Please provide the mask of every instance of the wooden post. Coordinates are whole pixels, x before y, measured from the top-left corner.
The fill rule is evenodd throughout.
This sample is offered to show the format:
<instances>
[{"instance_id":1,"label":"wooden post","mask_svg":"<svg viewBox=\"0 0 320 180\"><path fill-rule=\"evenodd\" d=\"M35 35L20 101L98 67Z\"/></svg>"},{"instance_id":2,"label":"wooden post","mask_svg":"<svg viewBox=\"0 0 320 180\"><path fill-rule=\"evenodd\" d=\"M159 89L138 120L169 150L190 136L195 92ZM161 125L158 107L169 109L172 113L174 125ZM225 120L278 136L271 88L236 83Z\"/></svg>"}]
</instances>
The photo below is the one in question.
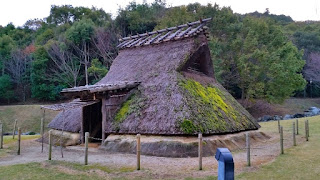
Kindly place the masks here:
<instances>
[{"instance_id":1,"label":"wooden post","mask_svg":"<svg viewBox=\"0 0 320 180\"><path fill-rule=\"evenodd\" d=\"M105 126L107 117L106 108L106 99L104 96L102 99L101 113L102 111L102 140L101 144L102 146L105 140Z\"/></svg>"},{"instance_id":2,"label":"wooden post","mask_svg":"<svg viewBox=\"0 0 320 180\"><path fill-rule=\"evenodd\" d=\"M199 163L199 170L202 170L202 151L203 147L202 140L202 135L200 132L198 135L199 143L198 147L199 147L198 151Z\"/></svg>"},{"instance_id":3,"label":"wooden post","mask_svg":"<svg viewBox=\"0 0 320 180\"><path fill-rule=\"evenodd\" d=\"M13 140L15 138L15 134L17 122L17 118L14 123L13 134Z\"/></svg>"},{"instance_id":4,"label":"wooden post","mask_svg":"<svg viewBox=\"0 0 320 180\"><path fill-rule=\"evenodd\" d=\"M89 132L86 132L85 135L85 163L83 164L88 165L88 144Z\"/></svg>"},{"instance_id":5,"label":"wooden post","mask_svg":"<svg viewBox=\"0 0 320 180\"><path fill-rule=\"evenodd\" d=\"M281 150L281 154L284 154L283 139L284 141L283 136L283 128L284 127L280 126L280 144Z\"/></svg>"},{"instance_id":6,"label":"wooden post","mask_svg":"<svg viewBox=\"0 0 320 180\"><path fill-rule=\"evenodd\" d=\"M298 119L296 119L296 134L299 135L299 128L298 125L299 127L298 123Z\"/></svg>"},{"instance_id":7,"label":"wooden post","mask_svg":"<svg viewBox=\"0 0 320 180\"><path fill-rule=\"evenodd\" d=\"M296 139L295 126L295 122L293 122L293 145L296 146Z\"/></svg>"},{"instance_id":8,"label":"wooden post","mask_svg":"<svg viewBox=\"0 0 320 180\"><path fill-rule=\"evenodd\" d=\"M41 143L42 147L41 151L43 154L43 145L44 137L43 139L44 129L44 120L45 119L41 118L41 127L39 128L41 128L40 132L41 136Z\"/></svg>"},{"instance_id":9,"label":"wooden post","mask_svg":"<svg viewBox=\"0 0 320 180\"><path fill-rule=\"evenodd\" d=\"M307 120L307 124L308 134L308 140L310 136L310 135L309 131L310 133L309 124L309 120Z\"/></svg>"},{"instance_id":10,"label":"wooden post","mask_svg":"<svg viewBox=\"0 0 320 180\"><path fill-rule=\"evenodd\" d=\"M141 135L139 134L137 134L137 170L140 170L140 162L141 148L141 143L140 139Z\"/></svg>"},{"instance_id":11,"label":"wooden post","mask_svg":"<svg viewBox=\"0 0 320 180\"><path fill-rule=\"evenodd\" d=\"M3 149L3 125L4 124L0 123L0 149Z\"/></svg>"},{"instance_id":12,"label":"wooden post","mask_svg":"<svg viewBox=\"0 0 320 180\"><path fill-rule=\"evenodd\" d=\"M278 118L278 129L279 133L281 133L280 130L280 120Z\"/></svg>"},{"instance_id":13,"label":"wooden post","mask_svg":"<svg viewBox=\"0 0 320 180\"><path fill-rule=\"evenodd\" d=\"M246 142L247 156L247 165L250 166L251 166L250 150L250 135L248 131L246 134Z\"/></svg>"},{"instance_id":14,"label":"wooden post","mask_svg":"<svg viewBox=\"0 0 320 180\"><path fill-rule=\"evenodd\" d=\"M305 136L307 142L308 140L308 132L307 121L305 121Z\"/></svg>"},{"instance_id":15,"label":"wooden post","mask_svg":"<svg viewBox=\"0 0 320 180\"><path fill-rule=\"evenodd\" d=\"M48 156L48 160L51 160L52 150L52 136L51 132L52 132L50 129L49 134L49 151L47 152L49 152Z\"/></svg>"},{"instance_id":16,"label":"wooden post","mask_svg":"<svg viewBox=\"0 0 320 180\"><path fill-rule=\"evenodd\" d=\"M20 151L21 151L20 147L21 141L21 130L19 126L18 128L18 146L17 155L20 155Z\"/></svg>"}]
</instances>

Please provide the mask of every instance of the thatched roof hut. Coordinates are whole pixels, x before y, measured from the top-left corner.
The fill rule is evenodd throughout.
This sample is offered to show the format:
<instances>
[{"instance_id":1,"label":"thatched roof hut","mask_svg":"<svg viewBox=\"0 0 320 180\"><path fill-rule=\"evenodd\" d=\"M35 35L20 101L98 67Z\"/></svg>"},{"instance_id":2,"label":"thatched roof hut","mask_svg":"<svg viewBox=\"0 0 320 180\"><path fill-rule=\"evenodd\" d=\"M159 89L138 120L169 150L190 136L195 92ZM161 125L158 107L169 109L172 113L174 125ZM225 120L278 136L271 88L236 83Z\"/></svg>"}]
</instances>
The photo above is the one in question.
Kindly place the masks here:
<instances>
[{"instance_id":1,"label":"thatched roof hut","mask_svg":"<svg viewBox=\"0 0 320 180\"><path fill-rule=\"evenodd\" d=\"M121 39L119 54L113 62L107 75L94 86L101 86L112 84L117 85L122 82L132 82L134 86L119 88L97 92L82 89L64 90L65 94L72 94L72 96L78 96L83 99L101 99L102 108L91 109L102 112L102 138L106 134L132 134L167 135L195 135L201 132L206 135L230 133L256 129L260 127L256 121L214 78L214 72L206 35L206 20L184 25ZM81 109L70 110L65 112L70 114L64 121L75 121L79 122L77 130L81 129L79 125L87 120L81 119L81 114L85 115ZM49 128L61 129L58 124L62 121L59 115L49 124Z\"/></svg>"}]
</instances>

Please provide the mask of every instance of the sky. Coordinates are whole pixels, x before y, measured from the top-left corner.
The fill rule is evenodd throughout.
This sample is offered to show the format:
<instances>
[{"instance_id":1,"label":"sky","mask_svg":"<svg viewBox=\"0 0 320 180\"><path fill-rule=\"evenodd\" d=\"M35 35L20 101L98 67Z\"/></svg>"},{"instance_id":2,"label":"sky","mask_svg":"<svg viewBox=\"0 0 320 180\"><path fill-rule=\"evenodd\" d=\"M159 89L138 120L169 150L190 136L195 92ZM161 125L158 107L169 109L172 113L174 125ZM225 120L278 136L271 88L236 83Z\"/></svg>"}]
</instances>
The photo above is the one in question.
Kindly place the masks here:
<instances>
[{"instance_id":1,"label":"sky","mask_svg":"<svg viewBox=\"0 0 320 180\"><path fill-rule=\"evenodd\" d=\"M5 26L11 22L16 26L23 26L27 20L36 18L41 19L49 16L51 5L62 5L69 4L75 7L82 6L91 8L92 6L104 9L107 13L111 13L115 17L119 8L120 7L125 8L132 0L1 0L0 13L0 25ZM226 6L230 6L234 12L242 14L256 11L261 12L265 12L266 8L269 8L270 13L279 15L282 14L291 16L296 21L302 21L309 20L320 21L320 0L248 0L199 0L195 1L189 0L166 0L167 6L173 6L186 5L190 3L198 2L201 4L205 5L209 3L213 4L216 3L221 7ZM138 3L146 2L151 3L155 0L134 0Z\"/></svg>"}]
</instances>

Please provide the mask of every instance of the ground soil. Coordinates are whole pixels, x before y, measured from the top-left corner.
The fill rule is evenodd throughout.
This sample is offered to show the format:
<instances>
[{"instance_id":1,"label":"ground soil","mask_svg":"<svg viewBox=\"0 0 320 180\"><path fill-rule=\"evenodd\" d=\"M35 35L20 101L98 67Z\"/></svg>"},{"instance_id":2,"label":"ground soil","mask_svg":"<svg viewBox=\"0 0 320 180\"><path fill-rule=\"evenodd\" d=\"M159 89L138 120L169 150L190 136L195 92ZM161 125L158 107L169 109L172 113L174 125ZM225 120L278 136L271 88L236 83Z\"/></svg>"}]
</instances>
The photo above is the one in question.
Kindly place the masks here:
<instances>
[{"instance_id":1,"label":"ground soil","mask_svg":"<svg viewBox=\"0 0 320 180\"><path fill-rule=\"evenodd\" d=\"M198 158L172 158L148 156L141 156L141 166L142 170L138 171L122 173L109 173L107 178L120 177L132 178L161 179L183 179L187 177L193 177L195 178L211 176L217 176L217 161L214 159L214 154L210 157L203 157L203 171L198 171ZM280 153L279 138L279 133L265 133L271 137L268 141L266 141L251 145L251 160L252 166L248 167L246 164L246 152L245 148L232 151L235 164L235 171L237 174L245 171L253 171L257 169L262 165L272 162ZM48 156L48 151L47 144L45 144L43 153L41 153L41 144L34 140L22 141L21 155L19 156L13 153L0 159L0 166L19 164L31 162L43 162L47 160ZM109 153L105 151L99 150L96 144L90 144L89 151L89 163L97 163L111 167L135 167L136 163L136 156L132 154ZM53 152L52 159L71 162L84 163L84 147L80 145L78 146L71 146L63 149L64 158L61 157L60 147L54 147ZM285 142L285 148L292 146L291 133L285 131L284 139L291 139L286 141ZM301 136L297 136L297 143L301 143L305 140Z\"/></svg>"}]
</instances>

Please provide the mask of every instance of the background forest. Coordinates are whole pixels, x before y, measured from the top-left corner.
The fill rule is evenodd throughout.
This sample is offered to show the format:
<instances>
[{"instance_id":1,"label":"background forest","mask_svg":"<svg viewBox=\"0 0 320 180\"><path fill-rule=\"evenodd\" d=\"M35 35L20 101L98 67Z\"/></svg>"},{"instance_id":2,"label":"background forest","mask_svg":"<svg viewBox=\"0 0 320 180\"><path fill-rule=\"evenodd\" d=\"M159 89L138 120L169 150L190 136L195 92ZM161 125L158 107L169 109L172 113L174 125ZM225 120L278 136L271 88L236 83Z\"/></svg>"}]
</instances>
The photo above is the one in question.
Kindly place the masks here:
<instances>
[{"instance_id":1,"label":"background forest","mask_svg":"<svg viewBox=\"0 0 320 180\"><path fill-rule=\"evenodd\" d=\"M106 74L118 52L117 46L119 38L145 32L178 25L208 17L213 17L212 21L208 24L210 33L209 44L214 65L216 78L232 95L239 99L261 99L271 102L280 102L291 96L320 97L320 22L294 22L291 17L283 15L274 15L269 13L267 8L264 14L256 12L244 15L233 13L232 8L209 4L204 6L197 3L176 7L168 7L161 0L157 0L151 4L137 4L133 2L123 9L119 9L118 15L114 17L102 10L97 8L73 7L69 5L51 7L50 15L44 19L36 19L27 21L23 27L16 27L11 24L0 28L0 104L19 103L38 101L55 101L63 98L58 94L63 88L96 83L100 79Z\"/></svg>"}]
</instances>

